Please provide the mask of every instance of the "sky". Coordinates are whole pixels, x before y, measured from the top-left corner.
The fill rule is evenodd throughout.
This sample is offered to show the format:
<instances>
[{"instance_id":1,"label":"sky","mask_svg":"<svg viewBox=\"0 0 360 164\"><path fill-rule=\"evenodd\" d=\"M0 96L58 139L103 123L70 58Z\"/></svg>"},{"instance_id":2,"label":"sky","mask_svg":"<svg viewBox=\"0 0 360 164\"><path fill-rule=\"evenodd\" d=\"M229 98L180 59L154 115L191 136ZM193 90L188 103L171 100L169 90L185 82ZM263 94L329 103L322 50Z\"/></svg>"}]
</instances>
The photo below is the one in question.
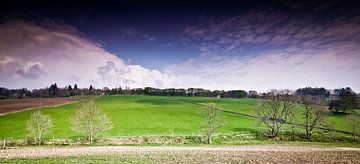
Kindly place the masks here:
<instances>
[{"instance_id":1,"label":"sky","mask_svg":"<svg viewBox=\"0 0 360 164\"><path fill-rule=\"evenodd\" d=\"M41 1L23 2L15 0L2 4L0 8L0 86L10 88L42 88L56 82L60 86L79 84L79 88L92 85L98 88L107 87L133 87L182 88L194 87L215 90L231 90L240 89L264 92L273 89L296 89L302 87L324 87L329 89L349 86L359 93L360 86L360 3L355 1L285 1L281 0L245 1L233 1L229 0L217 1L99 1L76 2L66 1Z\"/></svg>"}]
</instances>

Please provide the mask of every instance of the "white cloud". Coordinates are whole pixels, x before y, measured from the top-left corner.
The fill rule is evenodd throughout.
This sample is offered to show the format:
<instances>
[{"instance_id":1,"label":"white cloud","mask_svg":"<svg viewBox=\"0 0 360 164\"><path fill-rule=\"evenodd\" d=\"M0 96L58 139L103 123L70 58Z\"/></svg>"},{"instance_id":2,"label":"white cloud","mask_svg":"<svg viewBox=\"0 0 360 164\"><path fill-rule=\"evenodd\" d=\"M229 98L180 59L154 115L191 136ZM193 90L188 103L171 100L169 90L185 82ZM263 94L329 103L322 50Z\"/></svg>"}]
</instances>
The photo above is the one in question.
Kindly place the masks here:
<instances>
[{"instance_id":1,"label":"white cloud","mask_svg":"<svg viewBox=\"0 0 360 164\"><path fill-rule=\"evenodd\" d=\"M280 88L295 89L308 86L316 87L335 88L347 86L351 86L356 91L360 91L360 78L356 75L360 75L360 58L359 54L355 54L344 56L334 53L324 51L313 54L289 54L277 52L265 54L253 57L220 57L222 56L212 57L206 56L195 58L181 64L173 65L167 67L166 72L173 75L171 83L177 87L202 87L212 89L226 89L224 90L239 89L265 91L274 88Z\"/></svg>"},{"instance_id":2,"label":"white cloud","mask_svg":"<svg viewBox=\"0 0 360 164\"><path fill-rule=\"evenodd\" d=\"M127 64L121 59L85 37L70 26L64 29L59 24L54 27L19 21L0 24L0 85L10 88L17 88L21 87L34 88L44 87L56 82L61 86L77 83L79 87L87 87L91 84L98 88L106 86L111 87L125 86L134 87L143 87L148 86L164 88L169 87L185 88L192 87L199 87L211 89L239 89L264 91L274 88L287 88L294 89L307 86L333 88L348 86L352 87L356 91L360 91L360 57L359 49L352 46L354 42L339 44L331 49L300 51L296 48L290 47L285 51L276 51L264 53L256 56L241 56L201 55L179 64L170 65L163 70L151 70L138 65ZM211 47L203 46L203 52L207 51L212 54L216 54ZM220 45L214 44L221 53L227 50L222 50ZM225 39L219 42L227 43L233 41ZM193 35L202 35L201 30Z\"/></svg>"},{"instance_id":3,"label":"white cloud","mask_svg":"<svg viewBox=\"0 0 360 164\"><path fill-rule=\"evenodd\" d=\"M42 63L38 62L27 62L27 66L16 71L16 73L26 79L35 79L40 78L38 77L42 75L47 73L42 69Z\"/></svg>"},{"instance_id":4,"label":"white cloud","mask_svg":"<svg viewBox=\"0 0 360 164\"><path fill-rule=\"evenodd\" d=\"M0 25L0 69L1 85L11 88L25 87L30 88L35 88L44 87L56 82L61 86L77 83L81 87L87 87L91 84L97 87L116 87L120 86L141 87L145 86L162 87L166 85L168 76L156 70L147 69L138 65L126 65L124 61L113 54L107 51L97 44L89 40L73 28L68 28L69 26L62 25L50 26L45 22L46 26L24 21L13 21Z\"/></svg>"}]
</instances>

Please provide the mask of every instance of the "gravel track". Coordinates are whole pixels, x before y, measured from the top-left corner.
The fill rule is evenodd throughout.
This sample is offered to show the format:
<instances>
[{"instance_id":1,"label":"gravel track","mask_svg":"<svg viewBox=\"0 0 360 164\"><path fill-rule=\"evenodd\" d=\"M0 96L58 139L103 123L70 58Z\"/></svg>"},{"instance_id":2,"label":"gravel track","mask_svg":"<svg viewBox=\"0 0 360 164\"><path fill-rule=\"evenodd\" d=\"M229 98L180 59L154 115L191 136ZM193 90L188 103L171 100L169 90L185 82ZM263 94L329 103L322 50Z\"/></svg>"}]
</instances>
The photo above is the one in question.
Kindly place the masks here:
<instances>
[{"instance_id":1,"label":"gravel track","mask_svg":"<svg viewBox=\"0 0 360 164\"><path fill-rule=\"evenodd\" d=\"M93 155L105 154L128 153L150 153L157 152L166 153L181 152L179 153L188 152L227 152L232 154L248 152L281 152L299 153L320 152L353 152L360 155L360 148L338 147L309 146L288 145L252 145L248 146L216 146L212 147L208 146L184 147L156 146L98 146L84 147L42 148L23 148L0 150L0 158L10 159L21 158L51 157L58 156L70 156Z\"/></svg>"}]
</instances>

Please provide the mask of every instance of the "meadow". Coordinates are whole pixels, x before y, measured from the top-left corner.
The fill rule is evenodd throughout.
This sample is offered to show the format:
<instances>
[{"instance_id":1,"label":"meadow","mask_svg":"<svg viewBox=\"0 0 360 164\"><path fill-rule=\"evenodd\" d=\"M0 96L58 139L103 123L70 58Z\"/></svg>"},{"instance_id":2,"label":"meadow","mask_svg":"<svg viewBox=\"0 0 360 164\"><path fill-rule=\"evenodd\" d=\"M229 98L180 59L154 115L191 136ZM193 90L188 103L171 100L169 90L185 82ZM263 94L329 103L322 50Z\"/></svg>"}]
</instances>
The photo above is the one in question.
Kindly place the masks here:
<instances>
[{"instance_id":1,"label":"meadow","mask_svg":"<svg viewBox=\"0 0 360 164\"><path fill-rule=\"evenodd\" d=\"M112 129L107 133L107 137L133 136L160 136L164 135L187 136L191 136L200 135L201 127L204 118L198 114L202 107L191 103L214 102L221 108L231 111L251 115L255 115L254 110L259 99L237 99L227 98L221 99L202 97L177 97L155 96L101 96L97 98L97 103L110 117L112 124ZM75 138L79 135L72 130L70 120L80 103L73 103L55 107L47 107L40 109L45 113L51 115L53 126L45 138L51 139L62 138ZM26 123L32 112L31 110L0 116L0 139L26 139ZM264 129L261 127L256 119L227 113L219 113L226 120L227 124L218 130L218 134L228 134L254 132ZM352 129L344 116L338 115L333 115L329 112L330 119L337 129L342 130L349 131ZM302 109L299 105L296 110L299 114ZM296 115L297 119L302 119L300 115Z\"/></svg>"}]
</instances>

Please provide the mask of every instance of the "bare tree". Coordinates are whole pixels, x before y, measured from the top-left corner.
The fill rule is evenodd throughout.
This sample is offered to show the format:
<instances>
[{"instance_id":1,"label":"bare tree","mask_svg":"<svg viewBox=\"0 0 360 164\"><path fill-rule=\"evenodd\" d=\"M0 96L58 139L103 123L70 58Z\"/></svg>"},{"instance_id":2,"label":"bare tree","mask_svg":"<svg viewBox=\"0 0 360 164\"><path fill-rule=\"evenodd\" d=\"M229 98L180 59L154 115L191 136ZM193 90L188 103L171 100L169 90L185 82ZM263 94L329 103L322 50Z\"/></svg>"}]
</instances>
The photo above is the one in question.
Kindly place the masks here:
<instances>
[{"instance_id":1,"label":"bare tree","mask_svg":"<svg viewBox=\"0 0 360 164\"><path fill-rule=\"evenodd\" d=\"M91 97L89 98L85 98L81 101L80 106L76 111L75 115L72 120L72 127L74 131L85 134L87 135L87 139L92 143L95 138L104 134L104 133L112 128L110 119L108 117L96 104L95 98Z\"/></svg>"},{"instance_id":2,"label":"bare tree","mask_svg":"<svg viewBox=\"0 0 360 164\"><path fill-rule=\"evenodd\" d=\"M38 109L39 110L34 111L30 117L27 123L27 129L29 137L30 137L34 140L37 145L41 145L42 140L45 134L49 132L49 130L52 126L51 116L44 114Z\"/></svg>"},{"instance_id":3,"label":"bare tree","mask_svg":"<svg viewBox=\"0 0 360 164\"><path fill-rule=\"evenodd\" d=\"M225 119L219 116L219 112L216 108L215 103L203 103L204 108L199 112L200 115L205 117L205 120L202 126L202 132L205 136L207 140L207 143L210 144L212 143L212 137L216 130L221 127L225 125L226 123Z\"/></svg>"},{"instance_id":4,"label":"bare tree","mask_svg":"<svg viewBox=\"0 0 360 164\"><path fill-rule=\"evenodd\" d=\"M303 120L303 124L305 129L306 135L307 140L311 140L314 131L313 131L316 127L321 126L326 126L327 124L326 117L327 107L323 100L321 98L312 96L301 96L301 102L304 106L304 111L302 114L304 118Z\"/></svg>"},{"instance_id":5,"label":"bare tree","mask_svg":"<svg viewBox=\"0 0 360 164\"><path fill-rule=\"evenodd\" d=\"M359 135L360 135L360 116L355 113L354 113L352 114L351 114L347 116L348 120L348 121L350 124L352 128L353 138L355 142L356 140L356 136Z\"/></svg>"},{"instance_id":6,"label":"bare tree","mask_svg":"<svg viewBox=\"0 0 360 164\"><path fill-rule=\"evenodd\" d=\"M272 138L277 136L282 129L283 124L287 122L291 115L295 107L295 103L294 103L291 95L289 90L273 90L267 94L265 100L260 101L255 110L256 114L260 119L261 123L262 123L266 126L268 130L267 135Z\"/></svg>"}]
</instances>

